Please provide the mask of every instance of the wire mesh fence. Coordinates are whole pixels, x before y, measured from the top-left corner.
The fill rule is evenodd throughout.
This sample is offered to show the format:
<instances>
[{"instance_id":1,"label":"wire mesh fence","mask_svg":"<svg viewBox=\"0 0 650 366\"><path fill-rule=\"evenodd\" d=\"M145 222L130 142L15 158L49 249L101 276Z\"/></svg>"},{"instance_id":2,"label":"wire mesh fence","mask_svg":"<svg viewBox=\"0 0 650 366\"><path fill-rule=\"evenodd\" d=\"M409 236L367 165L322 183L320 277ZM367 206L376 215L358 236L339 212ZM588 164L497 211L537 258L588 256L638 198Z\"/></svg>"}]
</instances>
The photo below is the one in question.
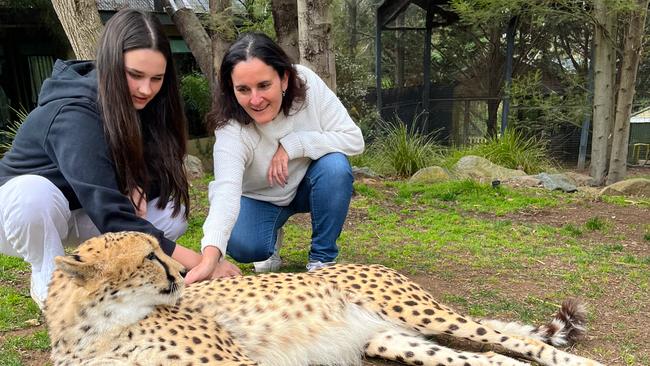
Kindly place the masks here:
<instances>
[{"instance_id":1,"label":"wire mesh fence","mask_svg":"<svg viewBox=\"0 0 650 366\"><path fill-rule=\"evenodd\" d=\"M452 88L434 87L431 91L431 97L428 104L428 109L423 108L421 88L403 88L399 90L382 90L381 119L388 121L400 121L412 129L430 135L443 145L452 146L465 146L486 142L491 136L500 134L503 121L501 99L492 97L466 97L454 95ZM589 106L575 106L579 109L566 114L559 106L549 114L548 106L515 105L510 107L510 112L506 122L508 126L515 127L529 137L534 137L547 143L548 156L559 162L570 164L577 163L580 145L581 126L584 117L581 113L589 111ZM366 99L368 103L376 104L376 95L372 91ZM570 114L575 116L573 121L565 117ZM589 145L587 151L591 150Z\"/></svg>"}]
</instances>

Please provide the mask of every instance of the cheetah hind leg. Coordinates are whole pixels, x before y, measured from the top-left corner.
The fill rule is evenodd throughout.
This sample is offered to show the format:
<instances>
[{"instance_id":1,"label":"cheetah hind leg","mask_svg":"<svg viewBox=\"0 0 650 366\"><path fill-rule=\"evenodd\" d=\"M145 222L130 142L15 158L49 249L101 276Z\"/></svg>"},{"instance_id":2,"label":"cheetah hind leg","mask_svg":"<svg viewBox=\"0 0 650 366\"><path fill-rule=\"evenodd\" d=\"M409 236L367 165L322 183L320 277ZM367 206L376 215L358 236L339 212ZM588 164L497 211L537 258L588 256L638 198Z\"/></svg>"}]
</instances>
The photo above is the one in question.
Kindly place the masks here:
<instances>
[{"instance_id":1,"label":"cheetah hind leg","mask_svg":"<svg viewBox=\"0 0 650 366\"><path fill-rule=\"evenodd\" d=\"M417 333L399 328L393 328L383 331L374 336L366 345L365 352L367 357L376 357L401 362L409 365L436 366L440 365L453 366L485 366L489 365L510 366L522 366L530 364L493 352L483 353L477 353L454 350L440 345L423 337Z\"/></svg>"},{"instance_id":2,"label":"cheetah hind leg","mask_svg":"<svg viewBox=\"0 0 650 366\"><path fill-rule=\"evenodd\" d=\"M378 314L384 319L405 328L412 329L426 336L443 334L476 342L487 345L498 345L511 352L519 354L542 365L589 366L599 366L598 362L565 352L539 340L541 336L528 335L505 333L461 315L450 308L437 302L433 296L416 283L395 271L379 265L335 265L315 271L309 275L323 278L344 290L350 302L359 303L364 307Z\"/></svg>"}]
</instances>

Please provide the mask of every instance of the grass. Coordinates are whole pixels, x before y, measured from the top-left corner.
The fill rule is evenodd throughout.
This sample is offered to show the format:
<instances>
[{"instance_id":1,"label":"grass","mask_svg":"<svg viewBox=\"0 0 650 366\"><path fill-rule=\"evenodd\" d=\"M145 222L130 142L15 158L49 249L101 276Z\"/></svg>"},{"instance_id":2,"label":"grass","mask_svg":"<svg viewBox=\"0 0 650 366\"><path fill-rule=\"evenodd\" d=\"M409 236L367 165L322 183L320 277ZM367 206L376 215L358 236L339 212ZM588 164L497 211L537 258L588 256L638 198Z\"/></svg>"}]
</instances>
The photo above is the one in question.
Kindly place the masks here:
<instances>
[{"instance_id":1,"label":"grass","mask_svg":"<svg viewBox=\"0 0 650 366\"><path fill-rule=\"evenodd\" d=\"M631 249L629 244L637 240L615 230L615 223L593 213L558 224L529 220L535 212L553 212L568 206L580 206L578 196L543 190L514 189L461 181L427 185L390 181L383 183L356 183L348 222L339 240L340 261L384 264L431 283L441 301L475 317L496 317L538 323L544 321L564 298L576 296L588 300L596 314L618 312L620 321L637 316L650 301L650 242L650 224L636 224L645 251ZM28 293L28 267L20 260L0 255L0 365L25 365L25 354L47 350L47 335L41 328L33 326L32 319L42 320ZM593 336L602 342L578 350L617 366L647 361L646 337L638 340L623 333L606 338L607 330ZM308 216L293 217L285 227L285 244L281 252L285 271L304 271L311 231ZM203 220L207 214L207 179L193 181L191 190L192 208L188 231L178 242L198 250ZM592 322L606 328L607 324L592 314ZM621 326L634 328L634 320ZM250 273L250 265L242 265L245 272Z\"/></svg>"}]
</instances>

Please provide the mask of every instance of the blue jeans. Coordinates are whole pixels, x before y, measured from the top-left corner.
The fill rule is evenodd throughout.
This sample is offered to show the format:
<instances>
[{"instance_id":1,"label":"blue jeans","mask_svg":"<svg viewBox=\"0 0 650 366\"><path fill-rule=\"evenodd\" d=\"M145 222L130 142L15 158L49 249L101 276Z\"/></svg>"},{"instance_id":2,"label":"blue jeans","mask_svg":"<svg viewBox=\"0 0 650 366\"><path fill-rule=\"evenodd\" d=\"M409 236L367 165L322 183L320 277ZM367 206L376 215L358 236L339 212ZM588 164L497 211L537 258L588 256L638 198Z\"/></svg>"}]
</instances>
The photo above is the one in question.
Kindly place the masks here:
<instances>
[{"instance_id":1,"label":"blue jeans","mask_svg":"<svg viewBox=\"0 0 650 366\"><path fill-rule=\"evenodd\" d=\"M317 160L312 161L303 179L298 187L296 196L288 206L280 206L270 203L241 196L241 206L239 215L230 237L227 249L228 254L238 262L245 263L266 260L273 254L278 231L293 214L311 212L312 226L311 249L309 255L309 261L332 262L338 254L337 240L341 232L347 214L352 193L353 176L350 165L345 155L340 153L330 153Z\"/></svg>"}]
</instances>

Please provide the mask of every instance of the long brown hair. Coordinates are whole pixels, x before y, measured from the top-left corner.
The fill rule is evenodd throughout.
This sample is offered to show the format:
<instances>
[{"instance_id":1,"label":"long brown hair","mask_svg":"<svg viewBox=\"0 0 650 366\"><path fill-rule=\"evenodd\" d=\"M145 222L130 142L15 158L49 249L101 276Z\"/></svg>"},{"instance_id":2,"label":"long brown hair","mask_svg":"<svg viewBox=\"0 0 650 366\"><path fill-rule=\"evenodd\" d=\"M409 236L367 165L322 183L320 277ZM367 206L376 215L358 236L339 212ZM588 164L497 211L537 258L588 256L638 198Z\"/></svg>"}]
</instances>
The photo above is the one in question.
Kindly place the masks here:
<instances>
[{"instance_id":1,"label":"long brown hair","mask_svg":"<svg viewBox=\"0 0 650 366\"><path fill-rule=\"evenodd\" d=\"M184 204L186 219L189 212L189 199L188 184L182 161L186 153L187 123L183 112L170 45L157 18L142 11L131 9L123 9L115 14L106 24L99 43L96 62L98 77L98 96L107 143L113 158L120 190L127 195L139 186L146 191L153 186L159 189L159 199L157 207L163 209L171 199L174 205L173 216L179 215ZM163 83L159 92L141 111L137 111L133 105L126 78L124 62L124 52L136 49L151 49L161 52L167 61Z\"/></svg>"},{"instance_id":2,"label":"long brown hair","mask_svg":"<svg viewBox=\"0 0 650 366\"><path fill-rule=\"evenodd\" d=\"M287 73L288 77L288 86L282 101L281 110L287 117L294 107L305 101L306 85L299 77L290 57L271 39L263 33L244 33L233 43L223 58L219 72L219 80L220 92L216 97L215 107L206 117L207 126L209 130L217 129L226 125L231 118L242 124L252 123L252 119L244 109L239 104L234 93L231 74L235 66L239 63L253 58L257 58L273 68L281 78Z\"/></svg>"}]
</instances>

